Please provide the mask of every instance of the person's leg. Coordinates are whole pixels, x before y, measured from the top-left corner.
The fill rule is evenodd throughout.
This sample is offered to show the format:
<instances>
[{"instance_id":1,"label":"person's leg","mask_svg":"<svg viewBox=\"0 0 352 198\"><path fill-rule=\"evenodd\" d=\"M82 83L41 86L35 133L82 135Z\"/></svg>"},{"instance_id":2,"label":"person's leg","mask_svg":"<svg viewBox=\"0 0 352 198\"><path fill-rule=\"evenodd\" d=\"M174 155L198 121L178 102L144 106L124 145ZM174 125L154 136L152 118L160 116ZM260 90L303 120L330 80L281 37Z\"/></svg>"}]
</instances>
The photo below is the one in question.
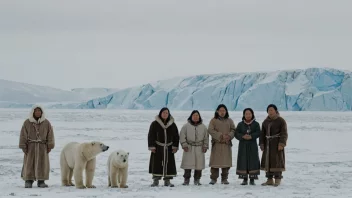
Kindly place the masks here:
<instances>
[{"instance_id":1,"label":"person's leg","mask_svg":"<svg viewBox=\"0 0 352 198\"><path fill-rule=\"evenodd\" d=\"M152 180L153 178L153 184L152 182L151 187L155 187L159 185L159 181L161 178L161 176L153 176Z\"/></svg>"},{"instance_id":2,"label":"person's leg","mask_svg":"<svg viewBox=\"0 0 352 198\"><path fill-rule=\"evenodd\" d=\"M221 179L221 183L226 185L229 184L228 180L228 176L230 168L230 167L226 168L222 168Z\"/></svg>"},{"instance_id":3,"label":"person's leg","mask_svg":"<svg viewBox=\"0 0 352 198\"><path fill-rule=\"evenodd\" d=\"M274 174L271 172L266 172L267 181L264 183L262 183L263 186L274 185L274 181L273 178Z\"/></svg>"},{"instance_id":4,"label":"person's leg","mask_svg":"<svg viewBox=\"0 0 352 198\"><path fill-rule=\"evenodd\" d=\"M279 186L281 183L282 176L282 172L281 171L279 172L275 172L274 175L275 181L274 186Z\"/></svg>"},{"instance_id":5,"label":"person's leg","mask_svg":"<svg viewBox=\"0 0 352 198\"><path fill-rule=\"evenodd\" d=\"M243 179L242 183L240 184L243 185L248 185L248 174L242 174L244 175L239 175L239 179Z\"/></svg>"},{"instance_id":6,"label":"person's leg","mask_svg":"<svg viewBox=\"0 0 352 198\"><path fill-rule=\"evenodd\" d=\"M194 170L194 184L197 185L201 185L200 180L202 174L202 170Z\"/></svg>"},{"instance_id":7,"label":"person's leg","mask_svg":"<svg viewBox=\"0 0 352 198\"><path fill-rule=\"evenodd\" d=\"M251 185L255 185L255 180L258 180L258 175L254 174L249 174L250 184Z\"/></svg>"},{"instance_id":8,"label":"person's leg","mask_svg":"<svg viewBox=\"0 0 352 198\"><path fill-rule=\"evenodd\" d=\"M210 184L213 185L216 183L219 176L219 168L211 168L211 173L210 178L211 180Z\"/></svg>"},{"instance_id":9,"label":"person's leg","mask_svg":"<svg viewBox=\"0 0 352 198\"><path fill-rule=\"evenodd\" d=\"M189 185L191 174L191 169L185 169L184 172L183 178L184 176L184 181L183 185Z\"/></svg>"}]
</instances>

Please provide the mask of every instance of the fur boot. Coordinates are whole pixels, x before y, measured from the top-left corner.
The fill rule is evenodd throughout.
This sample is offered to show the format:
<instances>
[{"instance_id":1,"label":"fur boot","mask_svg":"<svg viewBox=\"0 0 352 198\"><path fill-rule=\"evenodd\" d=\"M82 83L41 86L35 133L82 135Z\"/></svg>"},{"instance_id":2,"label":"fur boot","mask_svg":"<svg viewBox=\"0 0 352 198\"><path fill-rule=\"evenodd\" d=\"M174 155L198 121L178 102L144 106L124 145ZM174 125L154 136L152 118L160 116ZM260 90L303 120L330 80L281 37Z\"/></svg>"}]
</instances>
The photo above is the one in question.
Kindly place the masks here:
<instances>
[{"instance_id":1,"label":"fur boot","mask_svg":"<svg viewBox=\"0 0 352 198\"><path fill-rule=\"evenodd\" d=\"M25 188L32 188L33 181L32 180L29 180L25 181Z\"/></svg>"},{"instance_id":2,"label":"fur boot","mask_svg":"<svg viewBox=\"0 0 352 198\"><path fill-rule=\"evenodd\" d=\"M280 185L281 183L281 179L275 179L275 183L274 186L276 187Z\"/></svg>"},{"instance_id":3,"label":"fur boot","mask_svg":"<svg viewBox=\"0 0 352 198\"><path fill-rule=\"evenodd\" d=\"M42 188L46 188L49 186L46 184L45 183L43 180L38 180L37 185L38 187Z\"/></svg>"},{"instance_id":4,"label":"fur boot","mask_svg":"<svg viewBox=\"0 0 352 198\"><path fill-rule=\"evenodd\" d=\"M262 183L262 186L274 185L274 180L272 178L268 178L270 179L266 179L268 180L264 183Z\"/></svg>"}]
</instances>

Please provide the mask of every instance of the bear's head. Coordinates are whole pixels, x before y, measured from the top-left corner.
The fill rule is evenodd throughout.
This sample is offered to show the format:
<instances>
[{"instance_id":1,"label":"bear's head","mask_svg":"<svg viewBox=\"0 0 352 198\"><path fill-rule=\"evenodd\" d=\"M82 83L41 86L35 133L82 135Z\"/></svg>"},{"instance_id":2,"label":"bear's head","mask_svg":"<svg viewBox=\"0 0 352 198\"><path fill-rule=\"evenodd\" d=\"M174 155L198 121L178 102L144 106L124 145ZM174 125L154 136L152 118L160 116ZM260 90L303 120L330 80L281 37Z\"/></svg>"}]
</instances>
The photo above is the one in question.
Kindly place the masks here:
<instances>
[{"instance_id":1,"label":"bear's head","mask_svg":"<svg viewBox=\"0 0 352 198\"><path fill-rule=\"evenodd\" d=\"M101 142L97 142L93 141L92 143L91 141L91 145L95 148L93 149L101 150L99 151L104 152L107 151L109 148L109 146L107 146Z\"/></svg>"},{"instance_id":2,"label":"bear's head","mask_svg":"<svg viewBox=\"0 0 352 198\"><path fill-rule=\"evenodd\" d=\"M97 142L96 141L88 143L87 144L86 142L82 148L84 157L85 157L90 160L91 159L95 158L97 155L108 150L109 148L110 147L106 145L101 142Z\"/></svg>"},{"instance_id":3,"label":"bear's head","mask_svg":"<svg viewBox=\"0 0 352 198\"><path fill-rule=\"evenodd\" d=\"M114 157L115 163L119 164L117 165L124 167L122 166L127 166L128 164L129 152L127 152L123 150L117 150L119 151L115 151L116 157Z\"/></svg>"}]
</instances>

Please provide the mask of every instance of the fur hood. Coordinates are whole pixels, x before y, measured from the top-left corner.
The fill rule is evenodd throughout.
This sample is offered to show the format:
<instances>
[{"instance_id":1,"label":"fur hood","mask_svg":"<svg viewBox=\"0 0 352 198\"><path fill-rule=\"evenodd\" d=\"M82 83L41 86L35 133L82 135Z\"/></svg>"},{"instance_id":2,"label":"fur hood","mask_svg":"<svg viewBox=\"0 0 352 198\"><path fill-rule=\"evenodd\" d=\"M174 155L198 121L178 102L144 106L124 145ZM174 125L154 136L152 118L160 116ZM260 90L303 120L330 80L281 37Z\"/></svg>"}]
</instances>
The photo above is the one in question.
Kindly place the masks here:
<instances>
[{"instance_id":1,"label":"fur hood","mask_svg":"<svg viewBox=\"0 0 352 198\"><path fill-rule=\"evenodd\" d=\"M268 116L267 117L265 120L270 121L277 120L275 119L281 118L280 114L278 112L276 116L272 118Z\"/></svg>"},{"instance_id":2,"label":"fur hood","mask_svg":"<svg viewBox=\"0 0 352 198\"><path fill-rule=\"evenodd\" d=\"M159 118L158 114L155 118L155 119L162 127L166 129L167 128L173 124L174 122L174 118L171 116L170 115L170 119L166 125L164 125L163 121Z\"/></svg>"},{"instance_id":3,"label":"fur hood","mask_svg":"<svg viewBox=\"0 0 352 198\"><path fill-rule=\"evenodd\" d=\"M44 110L42 106L38 105L34 105L31 110L30 115L29 113L29 118L28 118L30 122L39 124L40 123L44 122L46 119L46 115ZM34 111L36 108L40 108L42 112L42 114L41 118L38 119L38 121L34 118L33 113L34 115Z\"/></svg>"}]
</instances>

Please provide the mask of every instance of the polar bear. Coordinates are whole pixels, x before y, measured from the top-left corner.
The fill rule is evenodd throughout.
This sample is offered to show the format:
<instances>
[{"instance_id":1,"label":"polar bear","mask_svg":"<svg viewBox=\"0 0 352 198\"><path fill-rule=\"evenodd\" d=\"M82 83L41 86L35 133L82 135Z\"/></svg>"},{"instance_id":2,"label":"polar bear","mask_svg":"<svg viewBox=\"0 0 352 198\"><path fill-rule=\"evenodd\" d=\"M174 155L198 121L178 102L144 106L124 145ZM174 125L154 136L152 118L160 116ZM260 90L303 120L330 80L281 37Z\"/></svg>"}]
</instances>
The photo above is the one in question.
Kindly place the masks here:
<instances>
[{"instance_id":1,"label":"polar bear","mask_svg":"<svg viewBox=\"0 0 352 198\"><path fill-rule=\"evenodd\" d=\"M127 152L123 150L118 150L111 153L108 159L107 165L108 169L108 186L114 188L119 188L117 187L124 188L129 188L126 184L128 175L128 162L129 152ZM119 187L118 185L119 182Z\"/></svg>"},{"instance_id":2,"label":"polar bear","mask_svg":"<svg viewBox=\"0 0 352 198\"><path fill-rule=\"evenodd\" d=\"M101 153L107 151L109 147L100 142L96 142L91 142L80 143L76 142L70 142L64 146L61 152L60 159L61 174L62 186L74 186L79 189L90 188L96 188L92 183L95 171L96 163L96 156ZM83 184L83 170L85 170L86 176L86 185ZM75 185L72 182L72 175L75 181Z\"/></svg>"}]
</instances>

